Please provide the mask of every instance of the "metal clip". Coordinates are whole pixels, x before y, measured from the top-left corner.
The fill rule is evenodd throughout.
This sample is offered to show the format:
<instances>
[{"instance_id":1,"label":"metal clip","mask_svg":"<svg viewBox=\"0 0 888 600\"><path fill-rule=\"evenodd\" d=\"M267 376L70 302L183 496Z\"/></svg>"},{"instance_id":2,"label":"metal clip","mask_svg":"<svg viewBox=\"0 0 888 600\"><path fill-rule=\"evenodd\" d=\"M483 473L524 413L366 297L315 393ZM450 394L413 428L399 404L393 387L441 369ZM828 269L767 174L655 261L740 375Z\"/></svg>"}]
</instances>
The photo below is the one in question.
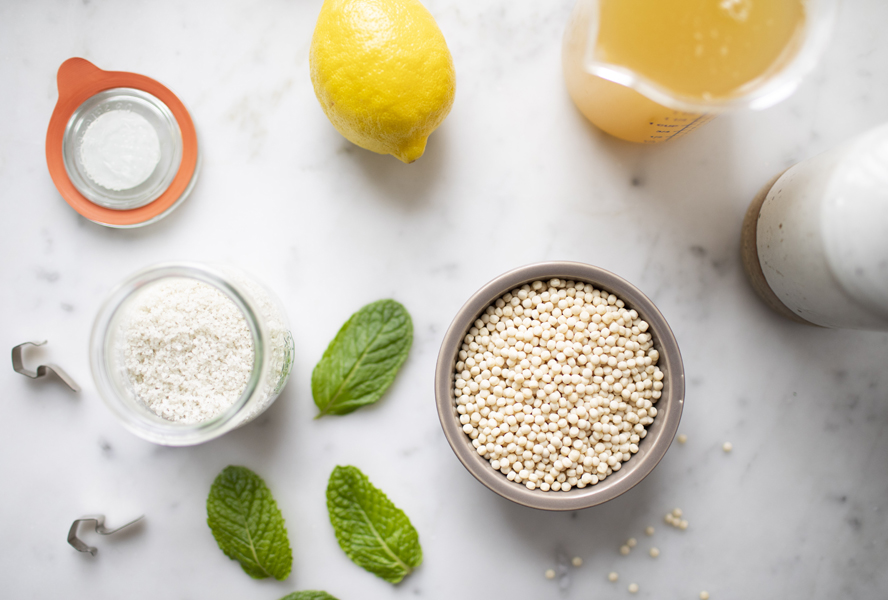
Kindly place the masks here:
<instances>
[{"instance_id":1,"label":"metal clip","mask_svg":"<svg viewBox=\"0 0 888 600\"><path fill-rule=\"evenodd\" d=\"M44 365L39 365L36 371L29 370L24 367L22 357L22 348L29 345L36 346L42 346L48 342L44 341L42 342L25 342L16 346L12 350L12 361L14 370L19 373L33 379L44 377L49 371L55 374L74 392L80 391L78 384L59 366L51 363Z\"/></svg>"},{"instance_id":2,"label":"metal clip","mask_svg":"<svg viewBox=\"0 0 888 600\"><path fill-rule=\"evenodd\" d=\"M134 524L144 518L144 515L140 516L134 520L115 529L109 529L104 526L104 515L88 515L74 521L69 530L67 538L68 543L80 552L87 552L92 555L95 556L99 549L87 545L77 537L77 532L78 526L82 523L94 523L96 532L102 535L110 535Z\"/></svg>"}]
</instances>

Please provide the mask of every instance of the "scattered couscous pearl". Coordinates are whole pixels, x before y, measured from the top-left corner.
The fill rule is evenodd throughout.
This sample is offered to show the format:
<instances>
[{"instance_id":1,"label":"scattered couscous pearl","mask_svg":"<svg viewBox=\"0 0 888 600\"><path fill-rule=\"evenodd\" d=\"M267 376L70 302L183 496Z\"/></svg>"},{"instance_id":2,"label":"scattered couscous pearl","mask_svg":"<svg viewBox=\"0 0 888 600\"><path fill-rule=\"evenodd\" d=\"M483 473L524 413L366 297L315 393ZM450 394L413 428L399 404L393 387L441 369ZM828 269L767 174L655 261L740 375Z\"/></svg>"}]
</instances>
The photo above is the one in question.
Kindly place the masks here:
<instances>
[{"instance_id":1,"label":"scattered couscous pearl","mask_svg":"<svg viewBox=\"0 0 888 600\"><path fill-rule=\"evenodd\" d=\"M660 356L646 322L621 300L586 283L553 279L547 282L536 281L513 290L494 301L467 331L454 368L453 390L459 421L478 454L510 480L539 491L569 491L595 485L620 469L637 451L657 413L656 405L664 388L664 374L657 365Z\"/></svg>"},{"instance_id":2,"label":"scattered couscous pearl","mask_svg":"<svg viewBox=\"0 0 888 600\"><path fill-rule=\"evenodd\" d=\"M648 526L645 530L646 535L649 536L653 536L655 532L655 530L653 526Z\"/></svg>"},{"instance_id":3,"label":"scattered couscous pearl","mask_svg":"<svg viewBox=\"0 0 888 600\"><path fill-rule=\"evenodd\" d=\"M630 583L628 587L628 591L633 594L637 593L639 590L639 585L635 583Z\"/></svg>"},{"instance_id":4,"label":"scattered couscous pearl","mask_svg":"<svg viewBox=\"0 0 888 600\"><path fill-rule=\"evenodd\" d=\"M631 550L631 549L628 545L624 545L620 547L620 553L625 556L629 554Z\"/></svg>"},{"instance_id":5,"label":"scattered couscous pearl","mask_svg":"<svg viewBox=\"0 0 888 600\"><path fill-rule=\"evenodd\" d=\"M545 571L545 577L548 579L554 579L555 575L555 571L553 569L549 569Z\"/></svg>"},{"instance_id":6,"label":"scattered couscous pearl","mask_svg":"<svg viewBox=\"0 0 888 600\"><path fill-rule=\"evenodd\" d=\"M582 565L583 561L581 557L577 556L578 557L574 557L571 561L571 564L575 567L579 567Z\"/></svg>"},{"instance_id":7,"label":"scattered couscous pearl","mask_svg":"<svg viewBox=\"0 0 888 600\"><path fill-rule=\"evenodd\" d=\"M617 572L610 572L608 576L608 580L612 582L616 582L618 580L619 576Z\"/></svg>"},{"instance_id":8,"label":"scattered couscous pearl","mask_svg":"<svg viewBox=\"0 0 888 600\"><path fill-rule=\"evenodd\" d=\"M654 547L652 547L649 552L651 557L655 558L659 556L660 552L658 548Z\"/></svg>"},{"instance_id":9,"label":"scattered couscous pearl","mask_svg":"<svg viewBox=\"0 0 888 600\"><path fill-rule=\"evenodd\" d=\"M731 442L725 442L722 447L723 451L727 453L732 451L733 446Z\"/></svg>"},{"instance_id":10,"label":"scattered couscous pearl","mask_svg":"<svg viewBox=\"0 0 888 600\"><path fill-rule=\"evenodd\" d=\"M625 544L631 548L634 548L637 544L637 540L634 538L629 538Z\"/></svg>"},{"instance_id":11,"label":"scattered couscous pearl","mask_svg":"<svg viewBox=\"0 0 888 600\"><path fill-rule=\"evenodd\" d=\"M685 444L687 440L687 435L682 433L678 435L677 439L680 444Z\"/></svg>"},{"instance_id":12,"label":"scattered couscous pearl","mask_svg":"<svg viewBox=\"0 0 888 600\"><path fill-rule=\"evenodd\" d=\"M709 600L710 596L710 594L706 591L701 591L699 596L701 600Z\"/></svg>"},{"instance_id":13,"label":"scattered couscous pearl","mask_svg":"<svg viewBox=\"0 0 888 600\"><path fill-rule=\"evenodd\" d=\"M680 518L682 514L682 510L678 508L669 513L665 516L665 522L670 525L676 528L683 529L681 530L687 529L688 525L688 521Z\"/></svg>"}]
</instances>

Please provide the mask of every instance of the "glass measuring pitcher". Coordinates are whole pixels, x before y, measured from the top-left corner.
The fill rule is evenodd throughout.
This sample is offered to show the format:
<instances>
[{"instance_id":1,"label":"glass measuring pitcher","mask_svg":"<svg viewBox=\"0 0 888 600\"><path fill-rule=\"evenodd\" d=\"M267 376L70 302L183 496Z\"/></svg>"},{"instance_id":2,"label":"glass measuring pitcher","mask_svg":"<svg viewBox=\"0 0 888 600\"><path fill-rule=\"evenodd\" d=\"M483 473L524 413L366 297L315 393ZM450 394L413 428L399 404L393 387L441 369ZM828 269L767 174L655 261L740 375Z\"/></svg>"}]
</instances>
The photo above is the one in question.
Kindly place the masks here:
<instances>
[{"instance_id":1,"label":"glass measuring pitcher","mask_svg":"<svg viewBox=\"0 0 888 600\"><path fill-rule=\"evenodd\" d=\"M568 92L583 115L602 130L621 139L643 143L659 143L688 133L725 111L766 108L788 97L815 64L828 39L835 13L835 0L786 0L796 4L797 14L775 13L782 21L762 13L775 10L776 0L585 0L577 0L564 34L562 53L563 71ZM761 40L772 44L773 59L757 72L749 70L762 61ZM715 84L715 69L720 60L724 61L724 80ZM752 36L741 43L736 32ZM784 44L775 33L782 29L786 38ZM713 84L712 91L694 88ZM746 70L753 76L743 81Z\"/></svg>"}]
</instances>

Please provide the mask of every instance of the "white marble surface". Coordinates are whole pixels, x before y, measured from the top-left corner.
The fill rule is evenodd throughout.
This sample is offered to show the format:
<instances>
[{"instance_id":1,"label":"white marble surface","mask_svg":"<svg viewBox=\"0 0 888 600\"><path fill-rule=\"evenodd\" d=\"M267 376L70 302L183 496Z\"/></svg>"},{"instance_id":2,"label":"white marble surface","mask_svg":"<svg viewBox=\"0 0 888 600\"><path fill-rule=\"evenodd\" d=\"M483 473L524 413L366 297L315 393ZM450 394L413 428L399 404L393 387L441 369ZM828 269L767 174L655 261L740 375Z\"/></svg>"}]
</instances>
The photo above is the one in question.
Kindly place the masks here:
<instances>
[{"instance_id":1,"label":"white marble surface","mask_svg":"<svg viewBox=\"0 0 888 600\"><path fill-rule=\"evenodd\" d=\"M0 369L5 415L0 421L1 596L12 598L278 598L295 589L325 589L339 598L621 598L632 580L641 586L638 598L694 598L705 588L714 598L880 598L888 587L888 334L811 329L781 320L756 299L743 277L738 252L739 226L748 201L771 175L888 119L886 4L880 0L844 2L829 54L793 98L767 111L717 119L691 136L659 147L641 147L610 139L582 121L562 89L559 43L571 0L427 0L453 51L459 84L454 109L417 163L409 165L353 147L333 130L317 105L308 76L307 49L321 1L6 1L0 4L0 136L2 348L30 339L50 339L47 349L27 356L61 363L85 388L75 397L56 382L31 380ZM664 311L683 350L689 387L681 430L689 435L640 486L607 505L572 514L549 514L519 507L495 496L470 477L451 453L436 419L432 382L438 344L456 309L481 284L511 267L546 259L577 259L611 269L641 287ZM122 429L100 401L91 380L86 349L93 316L107 291L126 275L153 262L184 259L230 261L257 275L283 298L298 341L294 374L283 395L259 421L199 448L169 449L143 442ZM145 73L172 88L190 109L199 131L205 163L194 195L168 219L141 230L115 231L86 222L63 202L47 174L43 139L56 98L55 71L70 56L82 56L103 68ZM415 318L416 344L395 385L378 405L343 418L314 421L309 372L343 320L363 303L390 295L405 303ZM335 464L357 464L409 514L421 536L426 562L399 586L393 587L351 564L338 547L326 516L323 488ZM205 523L205 498L213 478L227 464L249 465L268 481L287 520L294 556L293 573L286 582L253 581L219 551ZM73 518L104 511L111 525L145 512L146 523L130 535L86 538L101 548L98 557L78 554L63 540ZM544 570L575 554L586 562L554 583L543 578ZM661 516L675 505L683 508L691 525L685 533L666 528ZM662 555L651 560L642 530L651 523ZM631 535L642 543L628 558L616 550ZM617 585L605 580L611 569L622 575ZM735 445L730 456L720 450L727 439Z\"/></svg>"}]
</instances>

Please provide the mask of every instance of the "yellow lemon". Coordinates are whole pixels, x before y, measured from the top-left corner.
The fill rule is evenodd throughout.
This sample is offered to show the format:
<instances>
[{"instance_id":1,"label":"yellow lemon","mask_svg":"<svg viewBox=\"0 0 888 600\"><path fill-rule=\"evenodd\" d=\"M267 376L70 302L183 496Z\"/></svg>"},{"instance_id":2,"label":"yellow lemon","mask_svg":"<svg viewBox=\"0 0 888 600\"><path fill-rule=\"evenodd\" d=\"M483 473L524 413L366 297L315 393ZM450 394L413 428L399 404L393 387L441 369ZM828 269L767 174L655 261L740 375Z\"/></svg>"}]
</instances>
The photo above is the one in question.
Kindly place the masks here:
<instances>
[{"instance_id":1,"label":"yellow lemon","mask_svg":"<svg viewBox=\"0 0 888 600\"><path fill-rule=\"evenodd\" d=\"M455 93L455 75L452 59L442 34L431 14L416 0L324 0L310 47L310 73L315 92L324 111L336 129L346 138L360 147L382 154L391 154L406 163L411 163L423 154L428 136L438 127L450 111Z\"/></svg>"}]
</instances>

